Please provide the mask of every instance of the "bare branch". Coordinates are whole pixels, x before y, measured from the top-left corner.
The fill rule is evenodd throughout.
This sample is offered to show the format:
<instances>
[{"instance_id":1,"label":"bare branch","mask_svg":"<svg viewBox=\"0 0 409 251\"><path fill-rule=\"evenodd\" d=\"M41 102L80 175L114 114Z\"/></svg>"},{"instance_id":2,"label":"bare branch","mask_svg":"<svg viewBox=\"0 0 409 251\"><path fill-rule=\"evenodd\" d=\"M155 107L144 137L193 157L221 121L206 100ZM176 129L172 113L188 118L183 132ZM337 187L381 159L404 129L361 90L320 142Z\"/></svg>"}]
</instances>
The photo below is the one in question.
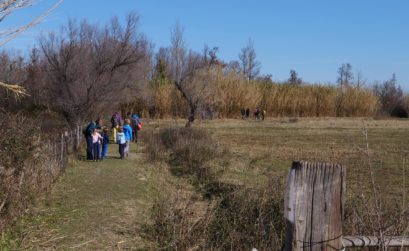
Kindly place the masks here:
<instances>
[{"instance_id":1,"label":"bare branch","mask_svg":"<svg viewBox=\"0 0 409 251\"><path fill-rule=\"evenodd\" d=\"M7 43L19 35L23 32L32 27L43 21L46 16L47 16L53 11L60 5L61 5L64 0L59 0L58 2L41 15L36 18L26 25L21 27L14 31L9 33L9 35L1 42L0 43L0 47ZM0 8L0 22L13 11L20 8L28 6L34 1L30 0L23 0L17 1L7 0L3 2L4 8Z\"/></svg>"}]
</instances>

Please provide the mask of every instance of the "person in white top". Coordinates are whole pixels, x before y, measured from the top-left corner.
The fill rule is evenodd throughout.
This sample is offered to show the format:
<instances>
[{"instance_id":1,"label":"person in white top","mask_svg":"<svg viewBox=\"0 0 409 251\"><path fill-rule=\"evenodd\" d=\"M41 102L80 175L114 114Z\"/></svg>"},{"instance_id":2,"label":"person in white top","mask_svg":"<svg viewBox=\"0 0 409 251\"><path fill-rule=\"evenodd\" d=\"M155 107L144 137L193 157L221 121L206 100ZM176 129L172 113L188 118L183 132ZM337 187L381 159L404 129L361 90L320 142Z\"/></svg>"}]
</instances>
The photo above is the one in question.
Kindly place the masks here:
<instances>
[{"instance_id":1,"label":"person in white top","mask_svg":"<svg viewBox=\"0 0 409 251\"><path fill-rule=\"evenodd\" d=\"M119 150L120 158L123 159L124 157L125 152L124 152L126 145L126 140L124 131L122 126L120 126L119 125L118 130L116 137L117 137L116 139L119 146Z\"/></svg>"},{"instance_id":2,"label":"person in white top","mask_svg":"<svg viewBox=\"0 0 409 251\"><path fill-rule=\"evenodd\" d=\"M98 131L98 129L94 128L92 135L93 151L93 160L96 161L101 160L101 156L100 146L103 138L102 137Z\"/></svg>"}]
</instances>

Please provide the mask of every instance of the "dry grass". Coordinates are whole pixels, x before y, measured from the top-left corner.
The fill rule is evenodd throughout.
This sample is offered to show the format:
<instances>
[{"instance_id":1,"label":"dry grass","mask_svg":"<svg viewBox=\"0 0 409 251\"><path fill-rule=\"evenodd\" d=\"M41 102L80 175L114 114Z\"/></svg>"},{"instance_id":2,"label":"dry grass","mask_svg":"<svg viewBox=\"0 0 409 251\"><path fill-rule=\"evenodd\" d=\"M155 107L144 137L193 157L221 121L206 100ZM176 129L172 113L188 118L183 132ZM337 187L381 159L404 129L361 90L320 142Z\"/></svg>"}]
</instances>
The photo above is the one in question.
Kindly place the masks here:
<instances>
[{"instance_id":1,"label":"dry grass","mask_svg":"<svg viewBox=\"0 0 409 251\"><path fill-rule=\"evenodd\" d=\"M405 193L409 188L407 180L408 172L404 172L403 160L407 159L409 138L408 120L377 120L365 118L345 119L326 118L322 119L301 118L295 121L290 118L281 118L277 119L269 119L263 122L257 121L226 120L204 121L197 123L196 127L208 131L217 142L229 150L227 165L217 178L220 183L233 185L241 194L247 189L264 190L272 176L284 183L292 160L322 161L340 163L348 167L346 206L346 214L344 222L344 234L376 234L376 227L371 226L376 211L368 166L368 158L366 152L366 141L362 132L365 126L368 131L368 142L373 166L374 178L382 207L382 226L389 227L386 233L393 234L399 234L405 232L405 220L407 216L406 210L408 205ZM150 125L157 128L168 125L171 121L153 121ZM249 209L249 205L242 201L243 208L235 210ZM183 125L184 121L173 121L170 123ZM218 243L222 245L212 247L216 249L221 248L224 244ZM231 214L237 211L231 210Z\"/></svg>"},{"instance_id":2,"label":"dry grass","mask_svg":"<svg viewBox=\"0 0 409 251\"><path fill-rule=\"evenodd\" d=\"M350 119L320 118L312 119L269 118L264 121L221 120L197 121L193 128L206 132L214 144L230 150L225 154L219 155L213 160L205 159L206 167L214 171L215 177L206 184L196 187L194 175L175 176L172 172L172 162L168 161L174 148L160 148L156 154L161 157L154 162L147 159L149 150L138 149L145 154L119 163L115 158L101 164L77 162L75 168L70 169L54 191L47 207L41 207L30 217L23 220L20 230L24 238L22 246L33 249L40 248L66 249L72 247L80 249L112 249L121 248L157 250L161 248L168 250L195 248L221 250L231 247L248 249L253 246L262 250L269 245L280 249L279 244L283 237L282 212L282 192L292 160L323 161L337 162L348 166L347 181L346 210L344 229L344 234L373 234L373 228L369 225L374 213L373 208L367 206L373 201L367 164L366 143L362 133L363 124L368 130L369 146L376 184L378 188L386 227L392 226L386 233L401 234L407 226L402 210L408 206L408 199L404 199L409 188L408 173L403 164L403 159L407 161L409 134L408 120ZM165 132L164 128L184 126L186 120L145 120L141 143L147 142L147 131L157 134ZM186 165L183 161L177 165Z\"/></svg>"},{"instance_id":3,"label":"dry grass","mask_svg":"<svg viewBox=\"0 0 409 251\"><path fill-rule=\"evenodd\" d=\"M249 82L240 75L233 72L227 72L218 66L197 73L191 84L197 87L192 93L196 96L200 107L205 108L211 107L213 117L222 118L238 118L240 114L240 109L248 107L252 110L258 106L266 110L269 116L279 116L320 117L331 116L346 117L373 116L379 111L379 100L369 88L355 87L345 87L341 88L333 85L316 84L312 85L295 85L272 83L267 83L256 81ZM167 81L158 85L152 85L150 91L152 98L149 104L137 105L134 109L144 107L146 111L141 111L145 116L149 115L153 118L185 117L188 110L187 104L171 82ZM202 114L199 110L197 116Z\"/></svg>"}]
</instances>

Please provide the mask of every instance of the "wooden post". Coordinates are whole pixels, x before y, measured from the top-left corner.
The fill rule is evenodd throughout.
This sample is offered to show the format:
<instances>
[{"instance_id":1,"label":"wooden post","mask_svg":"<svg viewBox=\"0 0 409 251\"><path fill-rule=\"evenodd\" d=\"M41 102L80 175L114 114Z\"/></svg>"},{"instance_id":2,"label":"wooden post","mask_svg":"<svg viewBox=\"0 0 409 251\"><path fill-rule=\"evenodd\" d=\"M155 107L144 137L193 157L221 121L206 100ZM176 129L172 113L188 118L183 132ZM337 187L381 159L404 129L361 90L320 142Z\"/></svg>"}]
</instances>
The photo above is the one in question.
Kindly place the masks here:
<instances>
[{"instance_id":1,"label":"wooden post","mask_svg":"<svg viewBox=\"0 0 409 251\"><path fill-rule=\"evenodd\" d=\"M287 229L285 247L285 251L296 250L309 250L313 251L340 250L342 247L342 230L343 198L345 191L345 186L346 168L340 165L324 163L310 163L302 161L300 162L293 162L288 178L288 182L287 191L285 199L284 215L287 221Z\"/></svg>"}]
</instances>

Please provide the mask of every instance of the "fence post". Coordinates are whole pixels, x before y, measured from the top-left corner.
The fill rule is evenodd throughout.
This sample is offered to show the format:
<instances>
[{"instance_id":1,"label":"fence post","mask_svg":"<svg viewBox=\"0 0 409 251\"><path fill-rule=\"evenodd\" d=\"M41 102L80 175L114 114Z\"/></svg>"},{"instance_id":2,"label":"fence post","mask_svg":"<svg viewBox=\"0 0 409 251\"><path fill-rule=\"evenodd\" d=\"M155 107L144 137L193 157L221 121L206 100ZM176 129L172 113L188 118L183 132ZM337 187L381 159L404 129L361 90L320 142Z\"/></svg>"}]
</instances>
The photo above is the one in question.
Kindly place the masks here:
<instances>
[{"instance_id":1,"label":"fence post","mask_svg":"<svg viewBox=\"0 0 409 251\"><path fill-rule=\"evenodd\" d=\"M340 250L342 247L342 228L343 202L343 197L345 193L345 186L346 168L340 165L324 163L310 163L302 161L300 162L293 162L288 178L288 182L285 200L284 213L287 223L287 230L285 244L285 251L296 250L309 250L313 251Z\"/></svg>"}]
</instances>

